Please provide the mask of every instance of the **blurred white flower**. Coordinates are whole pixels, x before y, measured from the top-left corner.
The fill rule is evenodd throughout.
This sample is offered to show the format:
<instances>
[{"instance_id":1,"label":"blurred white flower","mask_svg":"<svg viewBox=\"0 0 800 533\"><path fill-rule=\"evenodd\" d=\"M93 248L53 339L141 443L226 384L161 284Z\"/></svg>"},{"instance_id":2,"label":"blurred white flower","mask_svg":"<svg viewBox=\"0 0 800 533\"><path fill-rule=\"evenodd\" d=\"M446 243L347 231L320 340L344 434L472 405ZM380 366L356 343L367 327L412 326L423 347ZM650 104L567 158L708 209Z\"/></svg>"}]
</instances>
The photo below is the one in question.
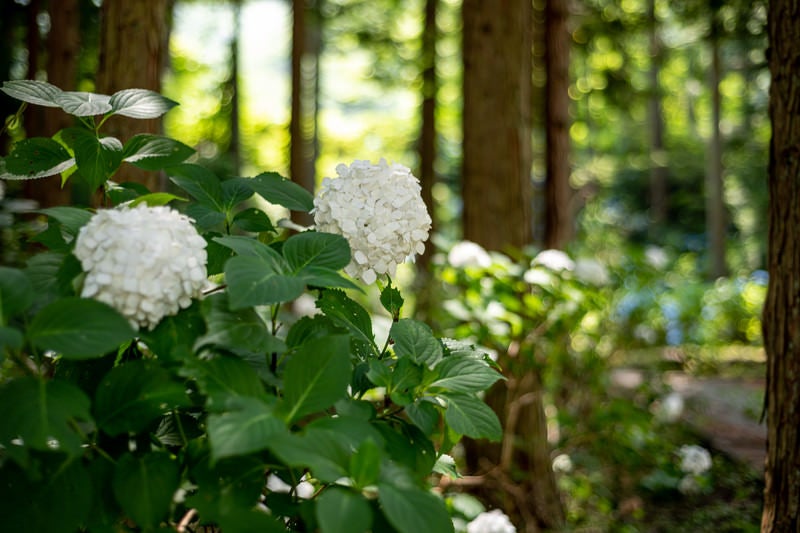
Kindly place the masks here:
<instances>
[{"instance_id":1,"label":"blurred white flower","mask_svg":"<svg viewBox=\"0 0 800 533\"><path fill-rule=\"evenodd\" d=\"M545 269L538 267L530 268L523 274L523 278L526 283L533 285L538 285L543 286L552 284L553 279L551 274Z\"/></svg>"},{"instance_id":2,"label":"blurred white flower","mask_svg":"<svg viewBox=\"0 0 800 533\"><path fill-rule=\"evenodd\" d=\"M292 486L283 481L281 478L274 474L270 474L267 478L266 486L268 490L278 493L288 493L292 490ZM306 481L304 476L295 488L295 493L299 498L306 499L313 497L315 491L314 487L310 482Z\"/></svg>"},{"instance_id":3,"label":"blurred white flower","mask_svg":"<svg viewBox=\"0 0 800 533\"><path fill-rule=\"evenodd\" d=\"M559 454L553 459L552 463L552 467L555 472L567 473L572 471L573 467L573 464L569 455L565 454Z\"/></svg>"},{"instance_id":4,"label":"blurred white flower","mask_svg":"<svg viewBox=\"0 0 800 533\"><path fill-rule=\"evenodd\" d=\"M540 265L554 271L561 271L565 270L572 271L575 267L575 262L563 251L555 249L549 249L541 252L534 257L532 261L531 266Z\"/></svg>"},{"instance_id":5,"label":"blurred white flower","mask_svg":"<svg viewBox=\"0 0 800 533\"><path fill-rule=\"evenodd\" d=\"M100 210L82 227L76 240L74 255L79 259L86 274L81 296L101 301L115 308L130 321L135 328L141 327L152 328L165 316L172 315L191 304L192 298L197 297L207 282L205 240L199 235L188 217L166 206L149 207L140 203L137 207Z\"/></svg>"},{"instance_id":6,"label":"blurred white flower","mask_svg":"<svg viewBox=\"0 0 800 533\"><path fill-rule=\"evenodd\" d=\"M607 285L610 281L610 277L607 268L600 262L594 259L588 258L581 258L575 261L574 272L576 277L586 283L598 286Z\"/></svg>"},{"instance_id":7,"label":"blurred white flower","mask_svg":"<svg viewBox=\"0 0 800 533\"><path fill-rule=\"evenodd\" d=\"M662 398L658 403L655 410L655 414L657 419L668 422L674 422L681 418L684 410L684 400L681 393L673 391Z\"/></svg>"},{"instance_id":8,"label":"blurred white flower","mask_svg":"<svg viewBox=\"0 0 800 533\"><path fill-rule=\"evenodd\" d=\"M352 253L352 260L344 270L348 275L362 279L367 284L373 283L379 274L395 275L397 265L405 261L407 257L423 253L431 225L431 220L421 196L420 184L407 167L397 164L389 165L382 158L378 164L374 165L368 161L355 161L349 166L341 164L336 167L338 178L324 178L320 190L314 200L314 217L317 230L342 235L348 240Z\"/></svg>"},{"instance_id":9,"label":"blurred white flower","mask_svg":"<svg viewBox=\"0 0 800 533\"><path fill-rule=\"evenodd\" d=\"M681 460L680 469L685 473L699 475L709 470L712 465L712 461L710 453L703 447L696 445L682 445L678 451L678 454Z\"/></svg>"},{"instance_id":10,"label":"blurred white flower","mask_svg":"<svg viewBox=\"0 0 800 533\"><path fill-rule=\"evenodd\" d=\"M691 495L698 494L702 491L700 485L694 475L685 475L680 481L678 485L678 491L685 495Z\"/></svg>"},{"instance_id":11,"label":"blurred white flower","mask_svg":"<svg viewBox=\"0 0 800 533\"><path fill-rule=\"evenodd\" d=\"M477 517L467 524L467 533L516 533L516 529L508 517L499 509L495 509L491 511L480 513Z\"/></svg>"},{"instance_id":12,"label":"blurred white flower","mask_svg":"<svg viewBox=\"0 0 800 533\"><path fill-rule=\"evenodd\" d=\"M448 263L455 268L473 267L484 268L491 266L492 261L490 256L484 248L474 242L468 241L461 241L453 246L447 256Z\"/></svg>"},{"instance_id":13,"label":"blurred white flower","mask_svg":"<svg viewBox=\"0 0 800 533\"><path fill-rule=\"evenodd\" d=\"M649 265L658 270L664 269L667 265L669 261L669 257L664 249L658 246L650 245L645 250L645 260Z\"/></svg>"}]
</instances>

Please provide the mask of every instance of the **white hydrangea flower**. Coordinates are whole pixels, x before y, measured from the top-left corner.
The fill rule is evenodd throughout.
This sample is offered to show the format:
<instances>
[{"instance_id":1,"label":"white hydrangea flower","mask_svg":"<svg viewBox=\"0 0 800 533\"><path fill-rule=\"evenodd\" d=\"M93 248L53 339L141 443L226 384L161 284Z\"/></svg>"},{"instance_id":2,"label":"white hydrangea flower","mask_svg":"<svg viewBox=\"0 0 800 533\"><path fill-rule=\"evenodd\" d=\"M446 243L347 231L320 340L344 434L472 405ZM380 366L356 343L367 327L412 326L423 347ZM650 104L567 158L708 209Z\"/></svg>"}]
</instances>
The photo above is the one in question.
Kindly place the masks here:
<instances>
[{"instance_id":1,"label":"white hydrangea flower","mask_svg":"<svg viewBox=\"0 0 800 533\"><path fill-rule=\"evenodd\" d=\"M701 493L701 487L694 475L685 475L679 482L678 487L679 492L685 495L693 495Z\"/></svg>"},{"instance_id":2,"label":"white hydrangea flower","mask_svg":"<svg viewBox=\"0 0 800 533\"><path fill-rule=\"evenodd\" d=\"M467 533L516 533L516 528L511 522L508 516L503 513L500 509L495 509L491 511L480 513L477 517L467 524Z\"/></svg>"},{"instance_id":3,"label":"white hydrangea flower","mask_svg":"<svg viewBox=\"0 0 800 533\"><path fill-rule=\"evenodd\" d=\"M421 187L408 168L398 164L389 165L382 158L377 166L367 161L355 161L349 166L341 164L336 167L338 178L324 178L319 192L314 200L314 217L317 230L341 235L348 240L352 253L352 260L344 270L350 276L361 279L368 284L373 283L379 274L395 275L397 265L405 261L407 257L424 252L424 243L428 238L432 220L421 197Z\"/></svg>"},{"instance_id":4,"label":"white hydrangea flower","mask_svg":"<svg viewBox=\"0 0 800 533\"><path fill-rule=\"evenodd\" d=\"M594 259L588 258L580 258L575 261L574 266L574 273L577 278L586 283L597 286L607 285L610 281L610 277L607 268L600 262Z\"/></svg>"},{"instance_id":5,"label":"white hydrangea flower","mask_svg":"<svg viewBox=\"0 0 800 533\"><path fill-rule=\"evenodd\" d=\"M555 472L566 473L573 471L573 464L571 458L568 454L558 454L552 461L552 467Z\"/></svg>"},{"instance_id":6,"label":"white hydrangea flower","mask_svg":"<svg viewBox=\"0 0 800 533\"><path fill-rule=\"evenodd\" d=\"M473 267L482 268L487 268L491 266L492 260L487 251L482 247L476 243L469 241L461 241L453 246L449 252L447 258L449 264L455 268Z\"/></svg>"},{"instance_id":7,"label":"white hydrangea flower","mask_svg":"<svg viewBox=\"0 0 800 533\"><path fill-rule=\"evenodd\" d=\"M570 271L574 270L575 266L575 262L563 251L555 249L548 249L541 252L534 257L532 261L532 266L540 265L553 271L561 271L565 270Z\"/></svg>"},{"instance_id":8,"label":"white hydrangea flower","mask_svg":"<svg viewBox=\"0 0 800 533\"><path fill-rule=\"evenodd\" d=\"M674 390L662 398L655 407L655 412L656 418L663 421L672 423L680 419L684 411L685 402L681 393Z\"/></svg>"},{"instance_id":9,"label":"white hydrangea flower","mask_svg":"<svg viewBox=\"0 0 800 533\"><path fill-rule=\"evenodd\" d=\"M99 300L115 308L130 321L135 328L141 327L152 328L165 316L172 315L191 304L192 298L197 297L207 282L205 240L199 235L188 217L166 206L147 207L144 203L133 208L125 207L98 211L80 231L75 244L74 255L79 259L86 274L81 296Z\"/></svg>"},{"instance_id":10,"label":"white hydrangea flower","mask_svg":"<svg viewBox=\"0 0 800 533\"><path fill-rule=\"evenodd\" d=\"M669 261L669 257L666 251L662 248L654 245L649 245L645 250L645 259L648 264L657 270L661 270L665 268Z\"/></svg>"},{"instance_id":11,"label":"white hydrangea flower","mask_svg":"<svg viewBox=\"0 0 800 533\"><path fill-rule=\"evenodd\" d=\"M695 445L682 445L678 451L678 454L681 460L680 469L685 473L698 475L702 474L710 469L712 465L712 461L710 453L706 449L701 446Z\"/></svg>"}]
</instances>

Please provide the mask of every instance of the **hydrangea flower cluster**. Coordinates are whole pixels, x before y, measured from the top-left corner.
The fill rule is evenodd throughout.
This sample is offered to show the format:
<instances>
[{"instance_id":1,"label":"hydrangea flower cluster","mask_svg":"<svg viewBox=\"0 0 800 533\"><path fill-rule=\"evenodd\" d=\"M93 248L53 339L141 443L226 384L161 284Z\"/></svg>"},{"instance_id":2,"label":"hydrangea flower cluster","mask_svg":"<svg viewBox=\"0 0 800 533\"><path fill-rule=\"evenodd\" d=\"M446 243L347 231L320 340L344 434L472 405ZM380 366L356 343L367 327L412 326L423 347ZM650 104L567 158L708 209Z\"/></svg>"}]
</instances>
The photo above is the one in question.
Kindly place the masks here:
<instances>
[{"instance_id":1,"label":"hydrangea flower cluster","mask_svg":"<svg viewBox=\"0 0 800 533\"><path fill-rule=\"evenodd\" d=\"M495 509L491 511L481 513L467 525L467 533L515 533L516 529L508 517L499 509Z\"/></svg>"},{"instance_id":2,"label":"hydrangea flower cluster","mask_svg":"<svg viewBox=\"0 0 800 533\"><path fill-rule=\"evenodd\" d=\"M336 169L339 178L324 178L319 192L314 201L314 217L317 230L342 235L349 243L352 253L352 261L344 269L347 274L368 284L374 283L380 273L394 276L397 266L411 256L425 252L424 242L428 239L431 224L431 220L421 196L421 187L408 168L398 164L389 165L382 158L377 165L364 161L355 160L350 166L339 164Z\"/></svg>"},{"instance_id":3,"label":"hydrangea flower cluster","mask_svg":"<svg viewBox=\"0 0 800 533\"><path fill-rule=\"evenodd\" d=\"M695 445L682 445L678 451L678 454L681 460L680 468L682 472L690 474L699 475L704 473L710 469L712 465L711 455L706 449L701 446Z\"/></svg>"},{"instance_id":4,"label":"hydrangea flower cluster","mask_svg":"<svg viewBox=\"0 0 800 533\"><path fill-rule=\"evenodd\" d=\"M491 257L487 251L479 245L473 242L464 240L455 244L448 253L447 260L450 265L455 268L475 267L476 268L489 268L492 263Z\"/></svg>"},{"instance_id":5,"label":"hydrangea flower cluster","mask_svg":"<svg viewBox=\"0 0 800 533\"><path fill-rule=\"evenodd\" d=\"M197 297L207 281L206 266L206 241L199 235L188 217L166 206L148 207L142 203L133 208L99 210L80 231L75 244L74 255L79 259L86 274L81 296L99 300L115 308L136 327L152 328L165 316L172 315L191 304L192 298Z\"/></svg>"}]
</instances>

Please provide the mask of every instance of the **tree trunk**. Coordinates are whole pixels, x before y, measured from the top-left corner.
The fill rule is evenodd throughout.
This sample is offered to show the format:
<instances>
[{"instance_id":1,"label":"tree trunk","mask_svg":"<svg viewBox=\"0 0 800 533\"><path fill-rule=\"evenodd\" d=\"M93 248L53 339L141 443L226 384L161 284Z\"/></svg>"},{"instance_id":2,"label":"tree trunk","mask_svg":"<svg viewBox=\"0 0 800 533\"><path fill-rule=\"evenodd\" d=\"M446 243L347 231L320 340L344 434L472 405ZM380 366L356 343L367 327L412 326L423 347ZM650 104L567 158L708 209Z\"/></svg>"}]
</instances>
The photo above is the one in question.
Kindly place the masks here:
<instances>
[{"instance_id":1,"label":"tree trunk","mask_svg":"<svg viewBox=\"0 0 800 533\"><path fill-rule=\"evenodd\" d=\"M723 185L722 150L722 143L720 127L721 115L721 97L719 86L721 75L721 65L718 30L712 29L711 45L712 57L712 66L710 76L710 80L712 99L712 134L709 145L708 154L708 166L706 182L706 219L709 260L708 275L712 280L727 274L725 258L725 230L726 222ZM712 22L712 28L716 26L716 22Z\"/></svg>"},{"instance_id":2,"label":"tree trunk","mask_svg":"<svg viewBox=\"0 0 800 533\"><path fill-rule=\"evenodd\" d=\"M567 26L568 16L568 9L566 0L547 0L545 6L545 57L546 79L545 95L546 163L545 198L545 226L544 243L546 248L562 249L573 237L572 191L570 185L569 94L569 51L571 39Z\"/></svg>"},{"instance_id":3,"label":"tree trunk","mask_svg":"<svg viewBox=\"0 0 800 533\"><path fill-rule=\"evenodd\" d=\"M242 0L233 0L233 14L234 26L230 43L231 69L227 85L230 92L230 142L227 150L231 161L232 172L233 176L239 176L241 167L240 126L240 101L239 78L240 46L240 37Z\"/></svg>"},{"instance_id":4,"label":"tree trunk","mask_svg":"<svg viewBox=\"0 0 800 533\"><path fill-rule=\"evenodd\" d=\"M658 23L655 11L655 0L648 0L648 11L650 38L650 51L651 63L649 72L650 86L650 93L648 101L648 113L650 133L650 238L657 241L661 235L665 223L667 219L668 206L667 199L667 178L666 153L664 143L664 123L661 105L661 91L659 81L659 74L663 61L663 51L658 33Z\"/></svg>"},{"instance_id":5,"label":"tree trunk","mask_svg":"<svg viewBox=\"0 0 800 533\"><path fill-rule=\"evenodd\" d=\"M168 54L168 44L173 0L139 0L134 2L126 0L104 0L101 7L101 24L100 53L96 84L97 92L110 95L119 90L131 88L141 88L160 92L162 74ZM161 118L142 120L115 116L110 119L104 128L104 133L118 138L124 143L136 133L160 134L162 130ZM113 179L118 182L131 181L141 183L152 191L161 190L166 186L165 180L156 173L145 171L124 163Z\"/></svg>"},{"instance_id":6,"label":"tree trunk","mask_svg":"<svg viewBox=\"0 0 800 533\"><path fill-rule=\"evenodd\" d=\"M531 128L530 123L532 6L530 0L503 0L495 2L483 2L479 0L465 0L463 4L463 75L464 97L463 124L463 214L464 236L490 250L501 250L508 247L521 247L531 243Z\"/></svg>"},{"instance_id":7,"label":"tree trunk","mask_svg":"<svg viewBox=\"0 0 800 533\"><path fill-rule=\"evenodd\" d=\"M425 0L424 26L422 36L422 56L423 60L422 75L422 109L419 148L420 167L419 176L422 192L422 197L433 221L432 234L436 228L436 220L432 192L433 187L436 181L435 164L437 152L436 147L436 122L435 117L438 82L436 75L436 43L437 39L436 18L438 0ZM425 272L428 268L433 250L433 246L427 246L425 252L417 258L418 269Z\"/></svg>"},{"instance_id":8,"label":"tree trunk","mask_svg":"<svg viewBox=\"0 0 800 533\"><path fill-rule=\"evenodd\" d=\"M769 156L769 233L768 258L769 286L763 314L763 334L767 360L766 412L768 429L764 508L761 529L762 533L800 532L800 389L797 385L800 374L800 328L797 323L800 312L800 158L800 102L800 10L800 0L772 0L768 15L769 52L767 56L772 77L769 110L772 128Z\"/></svg>"},{"instance_id":9,"label":"tree trunk","mask_svg":"<svg viewBox=\"0 0 800 533\"><path fill-rule=\"evenodd\" d=\"M319 22L316 11L319 7L314 5L314 0L293 0L292 68L291 107L290 132L290 178L311 192L315 190L315 165L317 154L317 108L319 73L319 58L321 44ZM307 213L293 212L292 216L295 222L304 225L313 225L313 218Z\"/></svg>"},{"instance_id":10,"label":"tree trunk","mask_svg":"<svg viewBox=\"0 0 800 533\"><path fill-rule=\"evenodd\" d=\"M510 251L530 244L532 239L531 194L531 122L532 2L528 0L504 0L490 3L479 0L464 0L462 8L463 20L464 101L463 120L463 215L464 237L490 250ZM517 353L511 347L498 360L508 380L490 389L485 398L505 426L502 445L465 440L468 468L485 481L475 490L490 507L500 507L516 523L520 532L532 532L559 525L563 515L553 475L547 440L540 374L531 354Z\"/></svg>"}]
</instances>

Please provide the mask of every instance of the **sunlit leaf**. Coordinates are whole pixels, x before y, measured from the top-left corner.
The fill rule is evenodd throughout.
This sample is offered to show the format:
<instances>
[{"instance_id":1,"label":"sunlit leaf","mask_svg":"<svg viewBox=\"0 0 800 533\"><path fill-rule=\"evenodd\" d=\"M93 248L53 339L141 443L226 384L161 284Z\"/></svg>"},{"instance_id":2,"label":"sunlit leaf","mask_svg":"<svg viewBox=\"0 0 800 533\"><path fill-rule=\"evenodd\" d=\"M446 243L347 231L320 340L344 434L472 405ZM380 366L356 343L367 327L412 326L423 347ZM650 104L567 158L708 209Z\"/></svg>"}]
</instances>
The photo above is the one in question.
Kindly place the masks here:
<instances>
[{"instance_id":1,"label":"sunlit leaf","mask_svg":"<svg viewBox=\"0 0 800 533\"><path fill-rule=\"evenodd\" d=\"M4 158L5 166L5 173L0 175L1 179L29 179L46 177L57 174L74 165L75 161L63 146L52 139L35 137L16 142L9 156Z\"/></svg>"},{"instance_id":2,"label":"sunlit leaf","mask_svg":"<svg viewBox=\"0 0 800 533\"><path fill-rule=\"evenodd\" d=\"M477 392L485 390L498 380L503 379L502 375L481 360L469 357L450 356L443 359L433 370L439 375L436 380L431 383L430 387L439 387L447 390L461 392Z\"/></svg>"},{"instance_id":3,"label":"sunlit leaf","mask_svg":"<svg viewBox=\"0 0 800 533\"><path fill-rule=\"evenodd\" d=\"M394 352L399 357L408 357L415 362L432 367L443 357L442 345L426 324L412 319L402 319L392 324L390 335L394 342Z\"/></svg>"},{"instance_id":4,"label":"sunlit leaf","mask_svg":"<svg viewBox=\"0 0 800 533\"><path fill-rule=\"evenodd\" d=\"M140 119L147 119L159 117L174 107L178 105L178 103L156 92L144 89L124 89L113 94L110 99L111 110L113 114Z\"/></svg>"},{"instance_id":5,"label":"sunlit leaf","mask_svg":"<svg viewBox=\"0 0 800 533\"><path fill-rule=\"evenodd\" d=\"M183 162L195 152L192 148L178 141L168 137L146 134L139 134L134 136L125 144L123 152L123 160L145 170L159 170L177 165Z\"/></svg>"},{"instance_id":6,"label":"sunlit leaf","mask_svg":"<svg viewBox=\"0 0 800 533\"><path fill-rule=\"evenodd\" d=\"M266 172L254 177L248 179L249 184L253 191L261 196L266 200L271 203L282 206L295 211L308 212L313 209L313 194L298 184L281 176L275 172Z\"/></svg>"},{"instance_id":7,"label":"sunlit leaf","mask_svg":"<svg viewBox=\"0 0 800 533\"><path fill-rule=\"evenodd\" d=\"M446 400L445 420L450 427L459 434L474 438L486 438L493 441L499 441L502 436L502 429L496 414L488 405L474 395L459 393L450 393L443 396Z\"/></svg>"},{"instance_id":8,"label":"sunlit leaf","mask_svg":"<svg viewBox=\"0 0 800 533\"><path fill-rule=\"evenodd\" d=\"M76 92L68 91L57 95L55 99L57 104L66 112L75 116L80 117L103 115L111 110L110 97L106 95L84 92Z\"/></svg>"},{"instance_id":9,"label":"sunlit leaf","mask_svg":"<svg viewBox=\"0 0 800 533\"><path fill-rule=\"evenodd\" d=\"M282 252L293 271L298 272L307 267L322 267L334 270L343 269L350 261L350 249L346 240L343 236L326 233L310 232L304 232L289 237L284 243Z\"/></svg>"},{"instance_id":10,"label":"sunlit leaf","mask_svg":"<svg viewBox=\"0 0 800 533\"><path fill-rule=\"evenodd\" d=\"M4 81L1 90L13 98L30 103L50 107L59 107L58 98L63 92L61 89L47 82L35 80L13 80L9 81Z\"/></svg>"}]
</instances>

